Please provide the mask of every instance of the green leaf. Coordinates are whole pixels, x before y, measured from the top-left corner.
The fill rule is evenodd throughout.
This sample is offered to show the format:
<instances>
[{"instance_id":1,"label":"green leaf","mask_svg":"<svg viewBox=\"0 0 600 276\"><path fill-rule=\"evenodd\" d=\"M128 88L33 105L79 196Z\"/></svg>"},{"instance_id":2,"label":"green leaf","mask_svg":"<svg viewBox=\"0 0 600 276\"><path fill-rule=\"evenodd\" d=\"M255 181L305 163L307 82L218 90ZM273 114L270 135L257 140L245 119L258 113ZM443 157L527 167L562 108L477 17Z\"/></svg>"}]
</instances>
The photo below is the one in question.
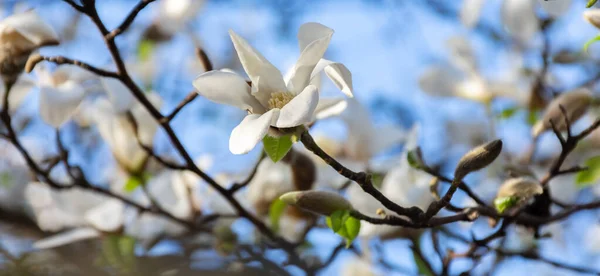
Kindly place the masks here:
<instances>
[{"instance_id":1,"label":"green leaf","mask_svg":"<svg viewBox=\"0 0 600 276\"><path fill-rule=\"evenodd\" d=\"M1 173L0 174L0 186L5 187L3 188L8 188L12 187L13 182L13 178L10 172L6 171Z\"/></svg>"},{"instance_id":2,"label":"green leaf","mask_svg":"<svg viewBox=\"0 0 600 276\"><path fill-rule=\"evenodd\" d=\"M333 230L334 233L338 233L342 227L345 221L349 216L349 211L347 210L340 210L333 212L330 216L326 218L326 222L329 228Z\"/></svg>"},{"instance_id":3,"label":"green leaf","mask_svg":"<svg viewBox=\"0 0 600 276\"><path fill-rule=\"evenodd\" d=\"M273 162L277 162L281 160L289 151L292 147L293 143L290 134L285 136L277 137L265 136L263 139L264 149L267 154Z\"/></svg>"},{"instance_id":4,"label":"green leaf","mask_svg":"<svg viewBox=\"0 0 600 276\"><path fill-rule=\"evenodd\" d=\"M583 49L584 52L588 52L588 49L591 45L592 44L600 40L600 35L597 35L597 36L589 40L584 44Z\"/></svg>"},{"instance_id":5,"label":"green leaf","mask_svg":"<svg viewBox=\"0 0 600 276\"><path fill-rule=\"evenodd\" d=\"M577 173L576 178L576 185L581 188L585 187L596 182L600 179L600 156L595 156L585 161L585 165L588 169Z\"/></svg>"},{"instance_id":6,"label":"green leaf","mask_svg":"<svg viewBox=\"0 0 600 276\"><path fill-rule=\"evenodd\" d=\"M144 61L148 60L153 52L155 47L155 43L153 41L147 40L143 40L139 43L138 48L138 52L137 52L139 60Z\"/></svg>"},{"instance_id":7,"label":"green leaf","mask_svg":"<svg viewBox=\"0 0 600 276\"><path fill-rule=\"evenodd\" d=\"M284 212L287 205L286 203L279 199L277 199L271 203L269 210L269 216L272 229L276 232L278 232L279 228L279 223L280 219Z\"/></svg>"},{"instance_id":8,"label":"green leaf","mask_svg":"<svg viewBox=\"0 0 600 276\"><path fill-rule=\"evenodd\" d=\"M382 186L384 175L385 177L384 173L379 172L375 172L371 174L371 181L374 187L375 186L377 188L381 188Z\"/></svg>"},{"instance_id":9,"label":"green leaf","mask_svg":"<svg viewBox=\"0 0 600 276\"><path fill-rule=\"evenodd\" d=\"M593 6L598 0L588 0L586 7L587 8L589 8Z\"/></svg>"},{"instance_id":10,"label":"green leaf","mask_svg":"<svg viewBox=\"0 0 600 276\"><path fill-rule=\"evenodd\" d=\"M496 198L494 201L494 205L496 209L499 213L503 213L504 212L508 209L516 205L518 201L519 200L515 197L504 197L500 198Z\"/></svg>"},{"instance_id":11,"label":"green leaf","mask_svg":"<svg viewBox=\"0 0 600 276\"><path fill-rule=\"evenodd\" d=\"M122 274L129 274L133 272L135 268L135 239L129 236L113 235L112 234L105 237L102 242L102 247L101 258L98 263L117 269Z\"/></svg>"},{"instance_id":12,"label":"green leaf","mask_svg":"<svg viewBox=\"0 0 600 276\"><path fill-rule=\"evenodd\" d=\"M416 169L421 169L421 168L425 167L422 157L421 149L418 147L409 151L407 154L407 160L410 166Z\"/></svg>"},{"instance_id":13,"label":"green leaf","mask_svg":"<svg viewBox=\"0 0 600 276\"><path fill-rule=\"evenodd\" d=\"M538 115L536 111L534 110L530 110L527 115L527 123L532 126L537 122Z\"/></svg>"},{"instance_id":14,"label":"green leaf","mask_svg":"<svg viewBox=\"0 0 600 276\"><path fill-rule=\"evenodd\" d=\"M127 181L126 182L124 187L123 188L125 192L130 193L132 192L140 186L145 184L151 177L150 173L145 172L140 175L131 175Z\"/></svg>"},{"instance_id":15,"label":"green leaf","mask_svg":"<svg viewBox=\"0 0 600 276\"><path fill-rule=\"evenodd\" d=\"M344 226L347 236L345 237L346 239L346 248L349 248L353 241L358 235L360 231L361 221L351 216L350 215L346 221L345 220Z\"/></svg>"},{"instance_id":16,"label":"green leaf","mask_svg":"<svg viewBox=\"0 0 600 276\"><path fill-rule=\"evenodd\" d=\"M508 119L514 116L519 109L518 106L513 106L515 107L510 107L503 110L502 111L498 116L499 119Z\"/></svg>"},{"instance_id":17,"label":"green leaf","mask_svg":"<svg viewBox=\"0 0 600 276\"><path fill-rule=\"evenodd\" d=\"M424 260L417 254L413 252L413 257L418 270L418 275L422 275L433 276L433 275L427 266L425 260Z\"/></svg>"}]
</instances>

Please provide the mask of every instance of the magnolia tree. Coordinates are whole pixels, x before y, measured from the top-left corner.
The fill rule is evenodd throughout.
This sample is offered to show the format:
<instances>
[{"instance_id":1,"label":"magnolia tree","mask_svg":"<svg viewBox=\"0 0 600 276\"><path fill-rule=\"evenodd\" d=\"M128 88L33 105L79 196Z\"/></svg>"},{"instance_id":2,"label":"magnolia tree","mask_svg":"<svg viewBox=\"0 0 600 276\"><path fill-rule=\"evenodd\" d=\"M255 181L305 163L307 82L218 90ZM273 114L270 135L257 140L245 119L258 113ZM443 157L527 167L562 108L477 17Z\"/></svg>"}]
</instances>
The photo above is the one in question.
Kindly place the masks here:
<instances>
[{"instance_id":1,"label":"magnolia tree","mask_svg":"<svg viewBox=\"0 0 600 276\"><path fill-rule=\"evenodd\" d=\"M94 0L64 0L62 11L73 10L76 20L86 20L95 28L112 60L106 67L101 60L82 61L74 56L44 55L46 50L75 38L73 22L59 33L34 10L17 11L0 21L1 125L0 210L4 221L20 226L10 237L23 235L33 243L17 252L3 243L4 268L10 273L66 275L184 275L207 270L247 274L303 275L326 274L360 275L399 274L451 275L490 274L505 265L514 272L552 274L599 274L600 228L597 215L600 173L597 108L594 86L600 75L588 73L584 82L567 89L556 84L552 67L562 63L573 67L592 62L596 38L571 50L556 51L550 41L550 31L567 10L587 4L568 0L465 0L459 5L451 1L424 1L420 4L440 16L461 22L464 28L494 39L510 52L505 72L484 73L481 64L496 57L490 52L480 61L467 36L448 39L448 61L430 66L417 81L421 90L432 97L463 98L461 105L485 108L488 116L482 126L458 122L448 127L449 149L456 144L469 145L455 159L444 150L432 158L419 147L441 137L423 137L420 122L408 129L374 124L368 109L356 98L351 70L342 61L324 59L335 30L317 22L303 23L297 31L298 53L284 53L298 58L290 70L283 73L233 28L228 35L241 69L216 68L189 22L201 12L203 0L139 0L116 27L107 27ZM187 119L179 113L199 99L239 108L244 115L231 131L227 148L236 156L260 152L248 170L236 165L220 164L228 170L208 174L220 158L206 154L192 155L173 122ZM181 33L196 46L193 74L181 87L191 92L172 108L163 108L165 94L152 83L160 67L154 51ZM518 151L498 134L499 124L527 125L529 136L518 141ZM322 120L338 121L346 128L345 140L313 132ZM139 16L155 5L159 13L139 32L132 31ZM589 0L583 18L600 29L600 13ZM500 2L501 26L492 25L482 14ZM30 135L26 130L38 117L47 131ZM328 98L321 91L329 79L339 94ZM523 70L531 55L542 60L540 67ZM34 112L25 112L27 97L35 92ZM131 56L121 39L136 45L137 55ZM155 254L166 242L176 253ZM100 162L97 151L111 152ZM580 254L563 254L569 248ZM402 152L392 150L402 144Z\"/></svg>"}]
</instances>

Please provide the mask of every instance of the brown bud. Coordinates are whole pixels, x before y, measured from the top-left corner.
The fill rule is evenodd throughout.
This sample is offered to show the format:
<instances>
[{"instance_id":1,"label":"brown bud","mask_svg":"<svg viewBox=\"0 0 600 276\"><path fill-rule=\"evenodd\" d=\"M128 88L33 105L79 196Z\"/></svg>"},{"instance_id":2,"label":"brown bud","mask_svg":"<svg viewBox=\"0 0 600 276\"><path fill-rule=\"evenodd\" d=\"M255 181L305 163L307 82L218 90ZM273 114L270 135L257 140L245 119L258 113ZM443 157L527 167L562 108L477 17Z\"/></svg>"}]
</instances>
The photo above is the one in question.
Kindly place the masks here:
<instances>
[{"instance_id":1,"label":"brown bud","mask_svg":"<svg viewBox=\"0 0 600 276\"><path fill-rule=\"evenodd\" d=\"M583 15L584 19L597 28L599 28L600 30L600 10L598 9L592 9L584 11Z\"/></svg>"},{"instance_id":2,"label":"brown bud","mask_svg":"<svg viewBox=\"0 0 600 276\"><path fill-rule=\"evenodd\" d=\"M497 198L514 197L521 201L527 200L536 195L543 194L543 189L539 182L533 178L527 177L519 177L517 178L512 178L505 181L501 186L497 193L496 199Z\"/></svg>"},{"instance_id":3,"label":"brown bud","mask_svg":"<svg viewBox=\"0 0 600 276\"><path fill-rule=\"evenodd\" d=\"M25 65L25 71L28 73L30 73L34 68L37 64L43 60L43 57L39 54L35 53L35 54L30 55Z\"/></svg>"},{"instance_id":4,"label":"brown bud","mask_svg":"<svg viewBox=\"0 0 600 276\"><path fill-rule=\"evenodd\" d=\"M288 204L293 205L308 211L327 216L338 210L351 210L353 209L350 203L343 197L337 193L326 191L318 191L312 190L310 191L301 191L289 192L281 196L279 199Z\"/></svg>"},{"instance_id":5,"label":"brown bud","mask_svg":"<svg viewBox=\"0 0 600 276\"><path fill-rule=\"evenodd\" d=\"M305 154L297 151L292 148L286 155L282 160L284 162L290 165L292 173L292 177L294 186L296 191L310 190L315 182L316 180L316 167L312 159Z\"/></svg>"},{"instance_id":6,"label":"brown bud","mask_svg":"<svg viewBox=\"0 0 600 276\"><path fill-rule=\"evenodd\" d=\"M461 180L468 174L486 167L494 161L498 157L501 152L502 148L502 141L498 139L479 146L471 150L464 155L459 161L457 166L455 170L455 180Z\"/></svg>"},{"instance_id":7,"label":"brown bud","mask_svg":"<svg viewBox=\"0 0 600 276\"><path fill-rule=\"evenodd\" d=\"M546 109L542 119L535 124L532 129L532 136L536 137L547 130L552 129L551 120L559 131L563 131L567 130L567 127L563 113L560 107L562 106L565 110L570 123L573 123L582 117L586 112L592 101L592 93L587 89L581 89L574 91L561 94L550 103Z\"/></svg>"}]
</instances>

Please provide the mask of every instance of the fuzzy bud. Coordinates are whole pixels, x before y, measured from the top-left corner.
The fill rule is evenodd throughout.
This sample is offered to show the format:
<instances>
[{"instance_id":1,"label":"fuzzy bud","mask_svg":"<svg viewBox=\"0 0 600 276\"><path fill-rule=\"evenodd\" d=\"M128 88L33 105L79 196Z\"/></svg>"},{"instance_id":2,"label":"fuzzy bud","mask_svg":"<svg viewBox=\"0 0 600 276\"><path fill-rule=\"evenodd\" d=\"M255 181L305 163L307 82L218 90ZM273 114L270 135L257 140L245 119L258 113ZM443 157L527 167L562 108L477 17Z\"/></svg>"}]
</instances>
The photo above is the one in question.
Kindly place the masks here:
<instances>
[{"instance_id":1,"label":"fuzzy bud","mask_svg":"<svg viewBox=\"0 0 600 276\"><path fill-rule=\"evenodd\" d=\"M25 65L25 72L30 73L34 68L37 64L43 60L43 57L39 54L35 53L37 54L34 54L30 55Z\"/></svg>"},{"instance_id":2,"label":"fuzzy bud","mask_svg":"<svg viewBox=\"0 0 600 276\"><path fill-rule=\"evenodd\" d=\"M498 139L479 146L471 150L464 155L459 161L454 174L456 180L461 180L468 174L486 167L494 161L498 157L501 152L502 148L502 141Z\"/></svg>"},{"instance_id":3,"label":"fuzzy bud","mask_svg":"<svg viewBox=\"0 0 600 276\"><path fill-rule=\"evenodd\" d=\"M510 197L516 197L522 200L526 200L536 195L543 193L543 189L539 182L532 178L528 177L520 177L516 178L512 178L505 181L501 186L497 193L497 198Z\"/></svg>"},{"instance_id":4,"label":"fuzzy bud","mask_svg":"<svg viewBox=\"0 0 600 276\"><path fill-rule=\"evenodd\" d=\"M598 9L591 9L583 12L583 15L584 19L597 28L599 28L600 30L600 10Z\"/></svg>"},{"instance_id":5,"label":"fuzzy bud","mask_svg":"<svg viewBox=\"0 0 600 276\"><path fill-rule=\"evenodd\" d=\"M327 216L338 210L349 210L353 209L349 201L337 193L326 191L318 191L312 190L310 191L301 191L289 192L281 196L279 199L288 204L293 205L302 209L315 213Z\"/></svg>"},{"instance_id":6,"label":"fuzzy bud","mask_svg":"<svg viewBox=\"0 0 600 276\"><path fill-rule=\"evenodd\" d=\"M573 123L582 117L586 112L592 101L592 93L587 89L581 89L574 91L561 94L550 103L546 109L542 119L535 124L532 129L532 136L536 137L548 130L552 129L551 120L559 131L563 131L567 130L567 127L563 113L560 107L561 105L565 109L569 122Z\"/></svg>"}]
</instances>

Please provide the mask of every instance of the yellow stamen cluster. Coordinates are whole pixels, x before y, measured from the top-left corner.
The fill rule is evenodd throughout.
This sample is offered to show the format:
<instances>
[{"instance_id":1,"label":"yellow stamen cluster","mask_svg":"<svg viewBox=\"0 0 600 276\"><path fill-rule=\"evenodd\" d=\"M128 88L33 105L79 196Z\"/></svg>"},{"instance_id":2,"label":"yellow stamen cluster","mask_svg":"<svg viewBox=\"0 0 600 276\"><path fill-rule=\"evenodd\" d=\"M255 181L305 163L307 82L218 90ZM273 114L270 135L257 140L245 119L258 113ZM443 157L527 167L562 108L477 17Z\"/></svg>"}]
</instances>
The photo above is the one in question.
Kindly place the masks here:
<instances>
[{"instance_id":1,"label":"yellow stamen cluster","mask_svg":"<svg viewBox=\"0 0 600 276\"><path fill-rule=\"evenodd\" d=\"M294 98L293 94L289 92L277 92L271 94L271 98L269 99L268 104L269 109L279 108L280 109L288 103Z\"/></svg>"}]
</instances>

